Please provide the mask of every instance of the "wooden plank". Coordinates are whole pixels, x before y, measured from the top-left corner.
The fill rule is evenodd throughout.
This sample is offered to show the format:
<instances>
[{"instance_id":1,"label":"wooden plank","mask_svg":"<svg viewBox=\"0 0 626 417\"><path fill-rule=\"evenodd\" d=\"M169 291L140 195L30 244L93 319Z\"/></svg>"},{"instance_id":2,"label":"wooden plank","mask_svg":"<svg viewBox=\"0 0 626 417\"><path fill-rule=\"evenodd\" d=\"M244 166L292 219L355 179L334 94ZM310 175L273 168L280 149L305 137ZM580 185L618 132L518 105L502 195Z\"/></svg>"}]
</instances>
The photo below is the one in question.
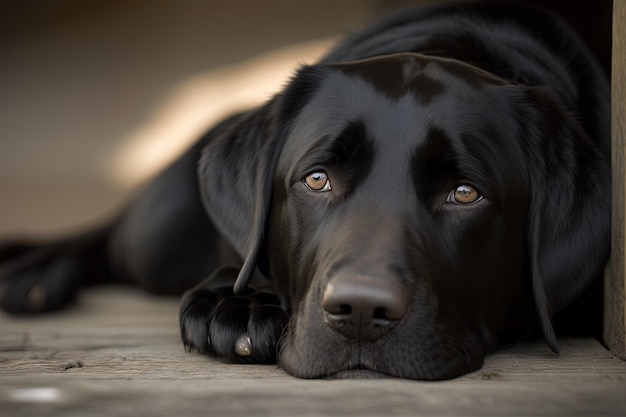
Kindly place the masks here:
<instances>
[{"instance_id":1,"label":"wooden plank","mask_svg":"<svg viewBox=\"0 0 626 417\"><path fill-rule=\"evenodd\" d=\"M334 415L357 416L392 415L400 416L424 415L626 415L626 363L614 357L596 341L591 339L560 339L561 355L553 355L544 343L523 344L489 357L482 370L451 381L427 382L399 380L301 380L291 377L275 366L230 365L196 354L186 354L179 339L177 318L178 300L151 297L142 293L113 288L89 290L75 310L39 318L13 318L0 315L0 408L3 417L28 415L67 416L89 415L110 416L150 415L155 417L176 415L229 416L265 415L286 416Z\"/></svg>"},{"instance_id":2,"label":"wooden plank","mask_svg":"<svg viewBox=\"0 0 626 417\"><path fill-rule=\"evenodd\" d=\"M611 352L626 360L626 299L625 295L626 287L626 270L625 265L626 251L626 141L626 1L614 1L613 30L612 96L612 153L613 185L612 196L613 200L612 211L612 250L610 267L605 279L605 316L604 339Z\"/></svg>"}]
</instances>

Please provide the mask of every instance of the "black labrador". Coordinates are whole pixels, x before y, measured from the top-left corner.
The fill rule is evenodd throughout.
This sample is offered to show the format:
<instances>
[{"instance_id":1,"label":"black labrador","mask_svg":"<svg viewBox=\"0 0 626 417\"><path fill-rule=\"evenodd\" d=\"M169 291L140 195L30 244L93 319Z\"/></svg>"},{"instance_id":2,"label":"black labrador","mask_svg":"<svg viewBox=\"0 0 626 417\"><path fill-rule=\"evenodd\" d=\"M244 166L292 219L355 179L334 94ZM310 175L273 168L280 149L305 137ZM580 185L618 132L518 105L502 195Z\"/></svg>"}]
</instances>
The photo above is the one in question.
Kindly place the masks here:
<instances>
[{"instance_id":1,"label":"black labrador","mask_svg":"<svg viewBox=\"0 0 626 417\"><path fill-rule=\"evenodd\" d=\"M481 368L485 354L518 341L539 328L552 350L557 351L554 327L598 334L601 312L601 276L610 250L609 84L595 61L573 32L551 15L508 2L450 4L398 13L344 40L315 65L300 67L281 93L260 107L220 123L156 179L111 223L84 235L39 245L19 241L2 246L2 308L12 313L37 313L65 306L83 286L96 282L132 282L158 293L185 293L180 312L181 335L186 348L240 363L278 362L288 373L305 378L377 377L386 376L420 379L449 379Z\"/></svg>"}]
</instances>

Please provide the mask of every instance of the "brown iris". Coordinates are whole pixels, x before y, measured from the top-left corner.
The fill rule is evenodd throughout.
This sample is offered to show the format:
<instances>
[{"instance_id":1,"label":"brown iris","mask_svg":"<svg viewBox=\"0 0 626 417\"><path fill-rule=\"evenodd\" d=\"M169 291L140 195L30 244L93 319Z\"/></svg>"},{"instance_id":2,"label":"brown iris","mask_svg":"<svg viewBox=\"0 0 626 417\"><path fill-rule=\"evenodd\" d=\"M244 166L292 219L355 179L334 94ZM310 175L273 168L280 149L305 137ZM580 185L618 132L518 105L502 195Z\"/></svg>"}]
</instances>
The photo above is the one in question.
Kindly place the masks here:
<instances>
[{"instance_id":1,"label":"brown iris","mask_svg":"<svg viewBox=\"0 0 626 417\"><path fill-rule=\"evenodd\" d=\"M304 178L304 183L310 190L322 192L323 191L331 191L330 181L327 174L323 171L317 171L309 174Z\"/></svg>"},{"instance_id":2,"label":"brown iris","mask_svg":"<svg viewBox=\"0 0 626 417\"><path fill-rule=\"evenodd\" d=\"M475 203L479 201L483 198L481 194L475 188L467 184L463 184L458 186L449 194L448 198L448 202L454 203L462 205L466 205Z\"/></svg>"}]
</instances>

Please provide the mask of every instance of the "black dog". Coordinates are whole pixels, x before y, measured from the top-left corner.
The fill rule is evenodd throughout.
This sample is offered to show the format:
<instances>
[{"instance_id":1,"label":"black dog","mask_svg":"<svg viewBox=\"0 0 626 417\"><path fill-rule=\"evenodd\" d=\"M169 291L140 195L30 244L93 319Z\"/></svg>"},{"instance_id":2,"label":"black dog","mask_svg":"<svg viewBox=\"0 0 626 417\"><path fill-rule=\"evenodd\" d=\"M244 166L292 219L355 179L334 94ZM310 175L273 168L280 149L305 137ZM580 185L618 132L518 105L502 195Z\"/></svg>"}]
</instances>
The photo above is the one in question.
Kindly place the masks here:
<instances>
[{"instance_id":1,"label":"black dog","mask_svg":"<svg viewBox=\"0 0 626 417\"><path fill-rule=\"evenodd\" d=\"M158 293L186 293L179 314L184 345L232 362L278 362L288 373L305 378L390 376L420 379L446 379L479 369L486 354L523 338L537 322L551 348L557 352L552 316L581 297L601 275L609 253L610 217L609 124L609 84L574 33L553 17L506 2L451 5L400 13L346 39L317 64L300 68L283 91L259 109L235 116L216 127L158 178L111 224L85 235L40 246L23 243L6 244L2 251L2 308L13 313L34 313L59 308L73 299L80 286L102 281L134 282ZM563 322L582 332L599 327L600 301L594 300L580 316L564 315Z\"/></svg>"}]
</instances>

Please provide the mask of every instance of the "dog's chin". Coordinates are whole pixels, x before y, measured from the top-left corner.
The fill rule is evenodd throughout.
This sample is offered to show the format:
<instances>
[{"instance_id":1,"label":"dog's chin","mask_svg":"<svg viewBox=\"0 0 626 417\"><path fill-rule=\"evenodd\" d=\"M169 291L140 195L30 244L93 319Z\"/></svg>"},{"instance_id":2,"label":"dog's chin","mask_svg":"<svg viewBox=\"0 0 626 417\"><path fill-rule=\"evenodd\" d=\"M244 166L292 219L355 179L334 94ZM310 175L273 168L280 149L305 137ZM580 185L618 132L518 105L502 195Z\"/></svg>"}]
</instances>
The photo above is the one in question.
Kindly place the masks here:
<instances>
[{"instance_id":1,"label":"dog's chin","mask_svg":"<svg viewBox=\"0 0 626 417\"><path fill-rule=\"evenodd\" d=\"M389 374L384 373L364 368L359 368L357 369L349 369L337 372L337 373L326 376L326 379L373 379L392 378L396 378Z\"/></svg>"}]
</instances>

